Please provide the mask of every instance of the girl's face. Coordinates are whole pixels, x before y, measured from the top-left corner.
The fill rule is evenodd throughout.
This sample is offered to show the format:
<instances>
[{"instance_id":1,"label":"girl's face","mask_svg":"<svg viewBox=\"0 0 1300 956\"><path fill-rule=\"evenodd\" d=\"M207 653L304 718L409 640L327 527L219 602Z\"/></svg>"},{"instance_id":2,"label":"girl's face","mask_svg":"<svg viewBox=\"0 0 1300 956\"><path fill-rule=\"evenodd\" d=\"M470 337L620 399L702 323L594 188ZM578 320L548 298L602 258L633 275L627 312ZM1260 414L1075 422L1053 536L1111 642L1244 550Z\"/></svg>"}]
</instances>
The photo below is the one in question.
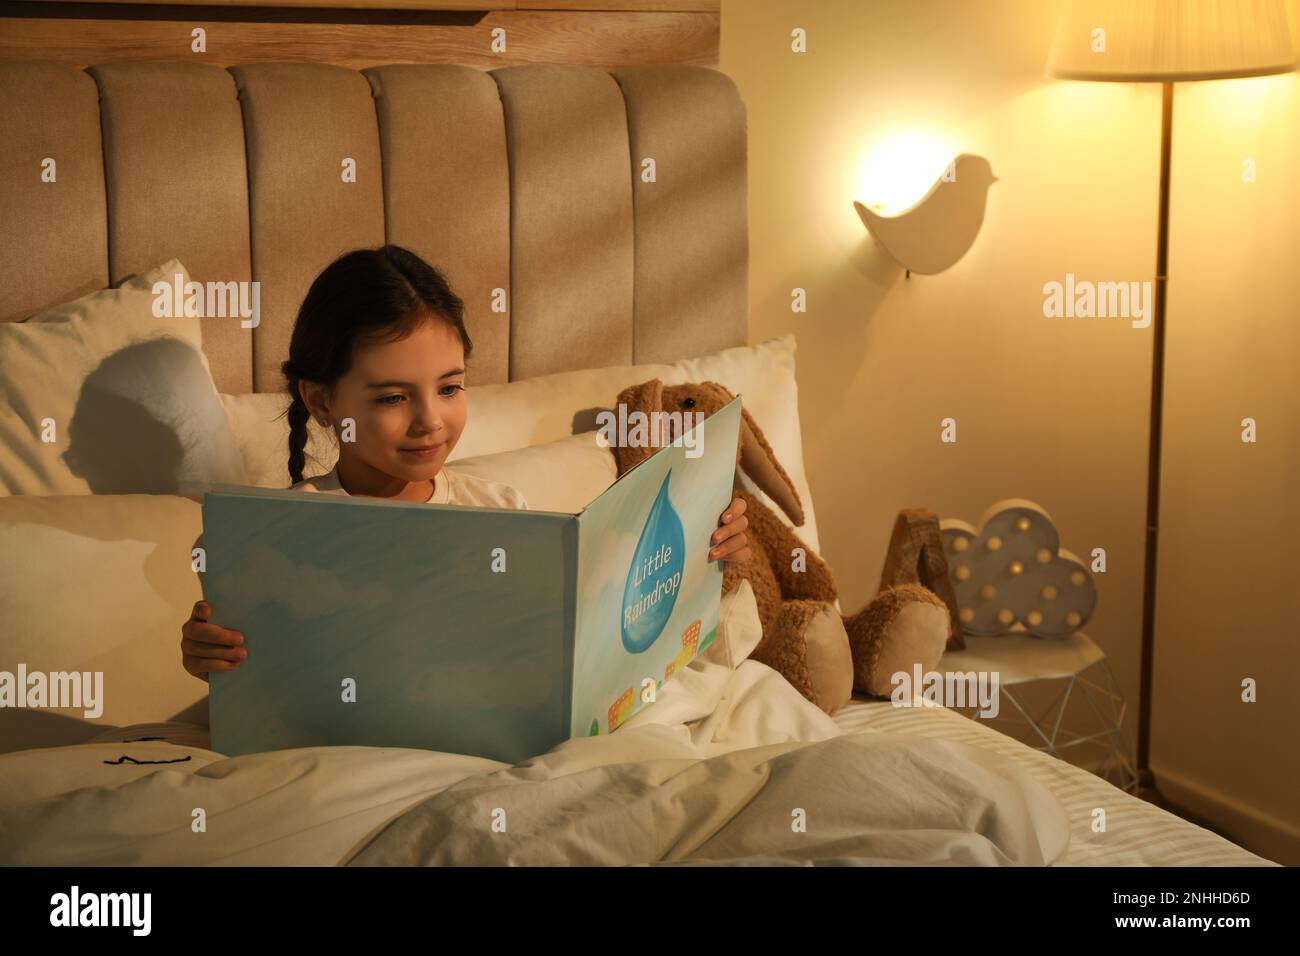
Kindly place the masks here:
<instances>
[{"instance_id":1,"label":"girl's face","mask_svg":"<svg viewBox=\"0 0 1300 956\"><path fill-rule=\"evenodd\" d=\"M303 397L315 415L318 407L340 437L339 475L350 492L426 500L431 489L426 483L439 473L463 431L467 415L463 345L456 331L445 321L430 319L404 340L357 347L350 370L337 384L331 397L313 388L313 398ZM348 441L341 422L349 417L355 421L354 441ZM402 488L397 482L417 485Z\"/></svg>"}]
</instances>

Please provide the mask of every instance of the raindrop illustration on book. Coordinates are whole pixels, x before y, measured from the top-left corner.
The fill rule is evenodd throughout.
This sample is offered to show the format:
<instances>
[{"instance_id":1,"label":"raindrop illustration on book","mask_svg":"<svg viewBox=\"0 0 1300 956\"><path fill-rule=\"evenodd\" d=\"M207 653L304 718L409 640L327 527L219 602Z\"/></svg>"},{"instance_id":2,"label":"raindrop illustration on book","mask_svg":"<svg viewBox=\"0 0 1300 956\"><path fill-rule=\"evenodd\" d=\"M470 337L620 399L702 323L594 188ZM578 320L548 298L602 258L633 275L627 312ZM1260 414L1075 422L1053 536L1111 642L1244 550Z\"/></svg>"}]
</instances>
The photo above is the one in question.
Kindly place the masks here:
<instances>
[{"instance_id":1,"label":"raindrop illustration on book","mask_svg":"<svg viewBox=\"0 0 1300 956\"><path fill-rule=\"evenodd\" d=\"M637 654L648 650L662 633L670 617L680 590L684 566L685 544L682 524L669 496L669 486L672 474L671 469L665 477L650 511L635 550L623 596L621 620L622 643L629 653Z\"/></svg>"}]
</instances>

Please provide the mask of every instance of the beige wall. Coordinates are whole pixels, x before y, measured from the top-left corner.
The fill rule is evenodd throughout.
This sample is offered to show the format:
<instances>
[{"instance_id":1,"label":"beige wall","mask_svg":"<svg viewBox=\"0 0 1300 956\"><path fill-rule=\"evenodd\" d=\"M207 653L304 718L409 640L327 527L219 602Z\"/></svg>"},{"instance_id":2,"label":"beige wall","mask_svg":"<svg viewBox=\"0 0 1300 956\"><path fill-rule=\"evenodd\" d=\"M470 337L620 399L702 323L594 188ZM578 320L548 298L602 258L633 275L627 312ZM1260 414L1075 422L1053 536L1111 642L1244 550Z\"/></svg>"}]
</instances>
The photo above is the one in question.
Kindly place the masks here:
<instances>
[{"instance_id":1,"label":"beige wall","mask_svg":"<svg viewBox=\"0 0 1300 956\"><path fill-rule=\"evenodd\" d=\"M1300 309L1300 76L1189 85L1176 93L1172 224L1164 475L1153 703L1152 767L1163 792L1257 847L1286 847L1275 858L1300 866L1300 632L1300 590L1290 576L1290 549L1300 531ZM1258 443L1243 444L1241 421L1249 416L1258 422ZM1244 678L1258 682L1258 702L1241 702ZM1256 160L1257 182L1242 183L1243 158ZM1300 13L1292 3L1289 12L1293 27L1300 25Z\"/></svg>"},{"instance_id":2,"label":"beige wall","mask_svg":"<svg viewBox=\"0 0 1300 956\"><path fill-rule=\"evenodd\" d=\"M1086 631L1107 651L1130 705L1127 733L1134 740L1139 677L1151 335L1122 319L1044 318L1042 285L1068 273L1097 281L1148 280L1154 273L1160 117L1157 85L1067 83L1045 77L1044 66L1060 4L1055 0L812 0L724 0L721 69L734 78L749 109L750 341L793 331L797 336L805 452L825 556L837 574L844 609L855 610L875 593L894 514L909 505L974 522L998 498L1027 496L1052 513L1065 547L1082 556L1105 547L1109 570L1097 576L1100 604ZM1259 853L1300 863L1300 696L1290 691L1300 659L1297 588L1283 577L1282 537L1300 531L1300 509L1290 492L1300 471L1300 388L1288 371L1300 352L1300 192L1300 76L1179 86L1176 101L1167 365L1166 445L1151 764L1158 780ZM988 158L996 175L983 228L971 251L947 273L907 278L880 255L851 207L883 184L859 181L864 163L880 145L918 134ZM1238 422L1249 414L1261 420L1259 445L1241 445ZM1259 703L1239 703L1242 676L1260 680ZM1247 187L1239 177L1242 156L1256 156L1259 181ZM807 30L808 53L790 53L790 30ZM940 443L940 420L958 422L957 444ZM807 314L790 311L794 287L807 289ZM1297 0L1288 0L1293 29L1300 24Z\"/></svg>"}]
</instances>

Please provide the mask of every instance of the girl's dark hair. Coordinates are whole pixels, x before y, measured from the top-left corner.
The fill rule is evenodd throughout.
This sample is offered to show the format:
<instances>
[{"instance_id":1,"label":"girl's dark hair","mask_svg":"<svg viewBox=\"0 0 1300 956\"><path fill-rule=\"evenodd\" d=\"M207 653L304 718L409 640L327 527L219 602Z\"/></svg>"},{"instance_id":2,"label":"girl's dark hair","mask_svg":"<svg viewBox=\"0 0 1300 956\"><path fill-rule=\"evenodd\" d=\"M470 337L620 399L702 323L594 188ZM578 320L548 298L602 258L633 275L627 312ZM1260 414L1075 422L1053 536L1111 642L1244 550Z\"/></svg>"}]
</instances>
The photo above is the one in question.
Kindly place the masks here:
<instances>
[{"instance_id":1,"label":"girl's dark hair","mask_svg":"<svg viewBox=\"0 0 1300 956\"><path fill-rule=\"evenodd\" d=\"M281 366L291 400L287 415L290 424L288 471L293 484L302 481L310 412L299 393L299 382L305 380L331 388L349 371L357 345L396 341L408 336L432 315L451 325L461 338L467 367L473 345L463 323L464 302L453 292L444 276L412 252L393 244L374 249L361 249L343 255L322 271L311 286L299 310L289 345L289 358Z\"/></svg>"}]
</instances>

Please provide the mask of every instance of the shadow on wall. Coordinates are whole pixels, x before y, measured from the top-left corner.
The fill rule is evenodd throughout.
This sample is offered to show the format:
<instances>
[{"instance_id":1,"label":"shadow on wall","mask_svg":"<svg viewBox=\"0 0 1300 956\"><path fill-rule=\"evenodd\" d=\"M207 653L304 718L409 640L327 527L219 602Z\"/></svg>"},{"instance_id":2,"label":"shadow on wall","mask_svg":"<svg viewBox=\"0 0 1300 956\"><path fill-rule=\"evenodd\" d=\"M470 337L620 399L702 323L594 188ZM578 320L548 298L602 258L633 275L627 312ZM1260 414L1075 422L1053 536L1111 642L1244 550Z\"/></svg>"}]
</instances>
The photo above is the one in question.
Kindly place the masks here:
<instances>
[{"instance_id":1,"label":"shadow on wall","mask_svg":"<svg viewBox=\"0 0 1300 956\"><path fill-rule=\"evenodd\" d=\"M128 346L110 355L86 378L68 429L69 446L64 459L71 471L87 481L93 494L172 494L198 499L214 480L243 481L242 459L230 433L226 415L199 353L185 341L166 337Z\"/></svg>"},{"instance_id":2,"label":"shadow on wall","mask_svg":"<svg viewBox=\"0 0 1300 956\"><path fill-rule=\"evenodd\" d=\"M881 289L887 291L904 276L904 269L897 263L877 240L868 233L864 233L862 240L852 249L848 257L849 263L855 270Z\"/></svg>"}]
</instances>

